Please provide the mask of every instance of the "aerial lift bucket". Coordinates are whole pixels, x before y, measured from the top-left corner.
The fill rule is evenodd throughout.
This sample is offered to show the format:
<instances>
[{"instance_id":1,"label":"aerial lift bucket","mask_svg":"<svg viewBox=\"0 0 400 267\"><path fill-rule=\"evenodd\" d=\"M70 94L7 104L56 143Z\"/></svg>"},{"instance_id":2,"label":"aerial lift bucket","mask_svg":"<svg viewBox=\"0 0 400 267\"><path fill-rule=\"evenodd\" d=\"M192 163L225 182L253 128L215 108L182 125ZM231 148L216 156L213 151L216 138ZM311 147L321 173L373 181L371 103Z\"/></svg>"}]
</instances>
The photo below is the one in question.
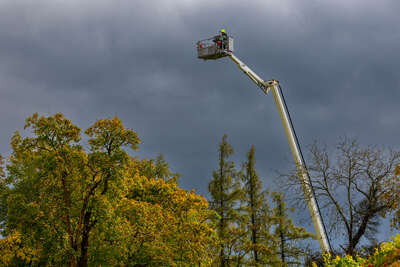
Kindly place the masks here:
<instances>
[{"instance_id":1,"label":"aerial lift bucket","mask_svg":"<svg viewBox=\"0 0 400 267\"><path fill-rule=\"evenodd\" d=\"M218 35L211 38L203 40L197 42L197 50L198 58L206 60L214 60L225 57L232 53L233 51L233 39L231 36L227 36L227 38L223 41L222 35Z\"/></svg>"}]
</instances>

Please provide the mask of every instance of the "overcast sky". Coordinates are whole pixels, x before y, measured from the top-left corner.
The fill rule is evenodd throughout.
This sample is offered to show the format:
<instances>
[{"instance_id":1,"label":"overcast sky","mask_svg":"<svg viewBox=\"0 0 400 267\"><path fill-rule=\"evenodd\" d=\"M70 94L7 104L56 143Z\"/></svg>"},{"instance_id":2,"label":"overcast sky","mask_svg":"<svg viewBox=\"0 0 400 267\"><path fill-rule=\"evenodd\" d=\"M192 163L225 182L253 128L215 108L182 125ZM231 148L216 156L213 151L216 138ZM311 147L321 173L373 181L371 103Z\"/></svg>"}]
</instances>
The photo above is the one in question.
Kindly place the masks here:
<instances>
[{"instance_id":1,"label":"overcast sky","mask_svg":"<svg viewBox=\"0 0 400 267\"><path fill-rule=\"evenodd\" d=\"M121 118L126 126L137 131L143 143L135 154L141 157L153 157L162 152L173 170L182 174L181 186L206 196L212 171L217 168L217 146L225 132L236 153L233 158L239 166L253 143L256 147L257 169L266 187L276 190L276 171L286 171L291 165L291 155L272 95L265 95L227 58L216 61L203 61L196 58L196 41L215 35L222 26L235 38L235 54L265 80L273 78L280 80L302 147L316 140L334 147L340 136L357 137L362 144L377 144L399 147L400 125L399 107L400 91L400 60L398 50L400 46L400 1L342 0L329 1L289 0L220 1L212 0L125 0L68 1L54 0L42 1L0 0L0 154L8 155L10 151L9 141L14 131L23 128L25 118L35 112L45 116L61 112L84 130L97 119L117 116Z\"/></svg>"}]
</instances>

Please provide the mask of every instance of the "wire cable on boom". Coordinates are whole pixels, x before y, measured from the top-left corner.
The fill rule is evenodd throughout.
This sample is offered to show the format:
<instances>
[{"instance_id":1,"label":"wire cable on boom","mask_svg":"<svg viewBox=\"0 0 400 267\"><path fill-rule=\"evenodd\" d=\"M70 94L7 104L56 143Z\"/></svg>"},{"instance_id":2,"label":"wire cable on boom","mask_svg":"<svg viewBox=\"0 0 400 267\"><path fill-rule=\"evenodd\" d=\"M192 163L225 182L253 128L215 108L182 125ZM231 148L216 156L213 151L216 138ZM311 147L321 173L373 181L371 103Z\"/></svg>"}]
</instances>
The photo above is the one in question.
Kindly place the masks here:
<instances>
[{"instance_id":1,"label":"wire cable on boom","mask_svg":"<svg viewBox=\"0 0 400 267\"><path fill-rule=\"evenodd\" d=\"M298 139L291 117L283 92L281 88L280 84L278 85L279 89L279 93L281 94L283 102L287 112L291 128L292 128L298 147L299 152L304 165L305 170L307 173L308 181L310 185L311 190L317 206L318 212L319 212L322 223L325 233L327 233L325 223L321 215L321 212L319 204L315 194L315 191L313 187L311 179L309 175L308 169L306 163L304 159L299 140ZM330 240L327 234L326 236L328 243L330 252L332 252L332 248Z\"/></svg>"}]
</instances>

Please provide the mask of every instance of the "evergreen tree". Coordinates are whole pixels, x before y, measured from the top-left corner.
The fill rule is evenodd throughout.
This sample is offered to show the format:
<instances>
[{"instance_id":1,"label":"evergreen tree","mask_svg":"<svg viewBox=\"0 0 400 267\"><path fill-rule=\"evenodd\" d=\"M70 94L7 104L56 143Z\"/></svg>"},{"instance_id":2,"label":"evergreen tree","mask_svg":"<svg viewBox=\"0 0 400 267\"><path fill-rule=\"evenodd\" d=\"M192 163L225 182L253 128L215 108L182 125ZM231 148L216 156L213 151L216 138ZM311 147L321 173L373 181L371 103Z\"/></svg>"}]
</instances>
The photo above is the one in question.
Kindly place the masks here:
<instances>
[{"instance_id":1,"label":"evergreen tree","mask_svg":"<svg viewBox=\"0 0 400 267\"><path fill-rule=\"evenodd\" d=\"M249 243L246 247L247 251L251 252L252 256L251 257L253 263L258 264L260 263L259 251L261 248L260 244L261 240L261 231L262 215L261 210L262 206L265 201L264 193L262 191L262 186L257 173L255 169L255 149L253 145L250 150L247 154L247 160L244 164L244 173L242 176L242 180L244 184L244 196L245 212L248 218L247 228L249 232Z\"/></svg>"},{"instance_id":2,"label":"evergreen tree","mask_svg":"<svg viewBox=\"0 0 400 267\"><path fill-rule=\"evenodd\" d=\"M277 249L275 247L274 236L271 232L271 228L274 222L272 217L272 213L266 199L268 192L262 190L262 184L255 169L255 149L253 145L247 155L247 160L243 165L243 170L241 176L243 184L243 190L244 192L242 202L243 217L245 217L247 234L243 243L246 243L243 247L246 253L250 253L247 265L252 265L257 266L265 264L270 264L276 261L276 253Z\"/></svg>"},{"instance_id":3,"label":"evergreen tree","mask_svg":"<svg viewBox=\"0 0 400 267\"><path fill-rule=\"evenodd\" d=\"M273 210L273 219L275 226L275 233L274 233L279 256L281 261L280 266L295 265L301 266L302 264L299 259L305 256L305 252L301 248L299 241L307 239L312 237L312 234L308 233L304 228L295 226L291 218L289 218L288 210L284 201L282 193L273 192L272 197L275 207Z\"/></svg>"},{"instance_id":4,"label":"evergreen tree","mask_svg":"<svg viewBox=\"0 0 400 267\"><path fill-rule=\"evenodd\" d=\"M281 261L278 254L278 249L277 244L278 244L276 236L274 232L275 222L273 212L270 208L267 200L265 200L261 207L259 212L260 214L260 220L261 224L260 228L259 255L261 266L272 266L281 267ZM264 192L265 196L268 196L268 192Z\"/></svg>"},{"instance_id":5,"label":"evergreen tree","mask_svg":"<svg viewBox=\"0 0 400 267\"><path fill-rule=\"evenodd\" d=\"M235 169L234 162L227 160L234 152L232 147L227 142L227 136L225 133L219 146L219 163L218 170L213 172L213 178L209 184L209 191L211 195L211 208L217 212L220 217L217 226L217 230L220 241L219 255L216 261L220 266L229 266L229 265L233 258L233 252L235 248L235 243L238 239L236 238L237 228L237 220L239 216L237 209L237 204L241 194L240 186L237 180L237 172Z\"/></svg>"}]
</instances>

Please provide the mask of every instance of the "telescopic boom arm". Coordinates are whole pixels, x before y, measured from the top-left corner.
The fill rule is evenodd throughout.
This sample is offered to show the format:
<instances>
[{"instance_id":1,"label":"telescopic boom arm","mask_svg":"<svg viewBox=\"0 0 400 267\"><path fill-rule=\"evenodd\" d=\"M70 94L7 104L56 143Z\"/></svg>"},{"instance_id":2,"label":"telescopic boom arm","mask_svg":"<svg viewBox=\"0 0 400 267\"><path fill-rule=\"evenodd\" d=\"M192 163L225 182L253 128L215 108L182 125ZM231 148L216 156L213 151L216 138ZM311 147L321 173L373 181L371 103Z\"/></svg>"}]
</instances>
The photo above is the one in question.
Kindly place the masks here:
<instances>
[{"instance_id":1,"label":"telescopic boom arm","mask_svg":"<svg viewBox=\"0 0 400 267\"><path fill-rule=\"evenodd\" d=\"M262 91L266 94L271 90L277 107L279 112L280 116L288 141L296 166L297 171L307 203L319 243L320 247L323 252L330 252L330 246L325 227L324 226L312 187L311 181L307 171L305 163L301 153L301 151L288 110L283 97L279 82L275 80L264 81L260 77L241 61L231 52L227 52L228 55L249 78L260 87Z\"/></svg>"}]
</instances>

